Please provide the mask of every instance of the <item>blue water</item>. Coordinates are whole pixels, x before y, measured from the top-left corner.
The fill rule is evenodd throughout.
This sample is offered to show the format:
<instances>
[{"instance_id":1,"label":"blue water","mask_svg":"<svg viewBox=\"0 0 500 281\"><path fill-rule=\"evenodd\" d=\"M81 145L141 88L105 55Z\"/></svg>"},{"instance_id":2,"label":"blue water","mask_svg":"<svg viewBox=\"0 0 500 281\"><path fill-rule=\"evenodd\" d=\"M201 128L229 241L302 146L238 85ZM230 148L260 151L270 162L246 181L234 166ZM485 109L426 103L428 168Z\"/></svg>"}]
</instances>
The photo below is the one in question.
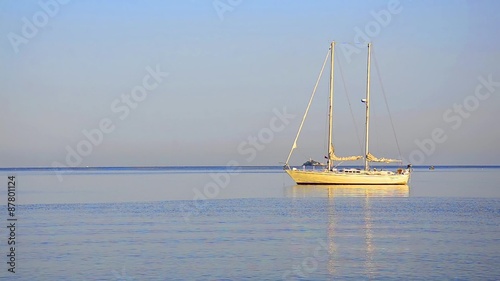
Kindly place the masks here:
<instances>
[{"instance_id":1,"label":"blue water","mask_svg":"<svg viewBox=\"0 0 500 281\"><path fill-rule=\"evenodd\" d=\"M7 238L0 240L0 250L4 259L0 275L4 280L333 280L500 280L500 177L498 168L457 167L439 168L433 171L422 168L415 170L409 188L371 187L339 188L296 186L281 170L260 168L230 173L220 168L206 167L195 171L188 168L166 172L156 171L66 171L61 182L51 171L2 171L3 176L16 174L18 200L16 238L16 274L7 272ZM0 217L5 224L7 212L3 204ZM6 189L0 193L1 203L6 202Z\"/></svg>"}]
</instances>

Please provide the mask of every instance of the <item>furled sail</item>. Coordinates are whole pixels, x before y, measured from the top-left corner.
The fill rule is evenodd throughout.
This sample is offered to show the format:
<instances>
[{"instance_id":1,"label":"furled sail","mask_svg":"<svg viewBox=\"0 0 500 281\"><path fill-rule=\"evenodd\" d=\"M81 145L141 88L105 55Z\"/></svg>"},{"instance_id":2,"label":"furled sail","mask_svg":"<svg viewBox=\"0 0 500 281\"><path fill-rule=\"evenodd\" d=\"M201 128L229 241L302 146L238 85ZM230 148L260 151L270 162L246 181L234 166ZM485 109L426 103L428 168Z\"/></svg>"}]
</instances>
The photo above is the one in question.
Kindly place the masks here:
<instances>
[{"instance_id":1,"label":"furled sail","mask_svg":"<svg viewBox=\"0 0 500 281\"><path fill-rule=\"evenodd\" d=\"M388 163L397 162L401 162L401 160L385 158L378 158L373 155L370 153L368 153L367 158L368 161L373 162L383 162Z\"/></svg>"},{"instance_id":2,"label":"furled sail","mask_svg":"<svg viewBox=\"0 0 500 281\"><path fill-rule=\"evenodd\" d=\"M330 149L331 153L330 152L329 159L331 159L333 161L353 161L358 160L362 158L362 156L354 156L340 157L335 155L334 152L334 148L332 144Z\"/></svg>"}]
</instances>

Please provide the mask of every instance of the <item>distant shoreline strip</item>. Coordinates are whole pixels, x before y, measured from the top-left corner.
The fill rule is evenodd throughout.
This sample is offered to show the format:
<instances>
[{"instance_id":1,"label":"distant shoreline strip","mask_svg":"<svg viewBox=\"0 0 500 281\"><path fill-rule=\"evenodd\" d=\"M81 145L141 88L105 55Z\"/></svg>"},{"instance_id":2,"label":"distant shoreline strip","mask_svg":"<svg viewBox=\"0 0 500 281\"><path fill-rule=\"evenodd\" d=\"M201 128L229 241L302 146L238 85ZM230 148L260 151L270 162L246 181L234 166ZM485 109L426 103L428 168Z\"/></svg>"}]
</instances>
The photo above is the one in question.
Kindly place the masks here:
<instances>
[{"instance_id":1,"label":"distant shoreline strip","mask_svg":"<svg viewBox=\"0 0 500 281\"><path fill-rule=\"evenodd\" d=\"M92 167L87 167L0 167L0 172L27 171L55 171L59 172L64 171L72 172L83 171L104 171L150 171L185 172L241 172L262 171L279 171L283 170L283 166L106 166ZM500 165L437 165L431 167L435 170L450 169L500 169ZM428 170L431 166L427 165L418 165L412 167L417 170ZM374 168L396 168L400 166L393 165L395 166L380 166ZM348 166L354 168L363 168L360 166ZM302 168L302 166L297 166L297 168Z\"/></svg>"}]
</instances>

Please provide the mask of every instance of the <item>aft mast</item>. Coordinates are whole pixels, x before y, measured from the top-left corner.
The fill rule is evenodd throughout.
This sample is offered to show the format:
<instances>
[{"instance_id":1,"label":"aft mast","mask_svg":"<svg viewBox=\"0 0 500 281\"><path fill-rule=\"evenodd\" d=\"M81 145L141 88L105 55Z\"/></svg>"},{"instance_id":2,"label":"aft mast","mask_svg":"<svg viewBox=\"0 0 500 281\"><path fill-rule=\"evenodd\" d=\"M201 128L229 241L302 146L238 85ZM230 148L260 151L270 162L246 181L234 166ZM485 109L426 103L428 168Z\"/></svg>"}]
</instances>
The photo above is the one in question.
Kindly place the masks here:
<instances>
[{"instance_id":1,"label":"aft mast","mask_svg":"<svg viewBox=\"0 0 500 281\"><path fill-rule=\"evenodd\" d=\"M366 122L365 143L365 152L364 159L365 163L364 168L365 170L369 170L369 163L368 159L369 151L369 117L370 109L369 111L370 91L370 78L371 54L370 50L371 46L371 43L368 43L368 48L367 69L367 77L366 94L366 98L364 101L366 105Z\"/></svg>"},{"instance_id":2,"label":"aft mast","mask_svg":"<svg viewBox=\"0 0 500 281\"><path fill-rule=\"evenodd\" d=\"M333 148L332 141L333 119L333 102L334 80L334 57L335 41L332 41L330 46L331 56L330 61L331 59L330 80L330 84L329 107L329 114L328 141L328 171L332 170L332 164Z\"/></svg>"}]
</instances>

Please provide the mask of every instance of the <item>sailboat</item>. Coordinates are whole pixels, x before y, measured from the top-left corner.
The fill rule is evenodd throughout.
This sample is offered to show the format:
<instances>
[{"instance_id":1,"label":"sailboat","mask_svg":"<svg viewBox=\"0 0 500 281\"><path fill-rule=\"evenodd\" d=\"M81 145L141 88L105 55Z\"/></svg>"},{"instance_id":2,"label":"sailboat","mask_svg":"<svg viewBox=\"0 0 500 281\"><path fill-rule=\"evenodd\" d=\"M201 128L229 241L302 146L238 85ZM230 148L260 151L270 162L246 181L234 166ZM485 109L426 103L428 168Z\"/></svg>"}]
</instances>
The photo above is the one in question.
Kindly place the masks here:
<instances>
[{"instance_id":1,"label":"sailboat","mask_svg":"<svg viewBox=\"0 0 500 281\"><path fill-rule=\"evenodd\" d=\"M411 164L404 168L399 168L394 171L374 168L370 168L370 162L383 162L387 163L398 162L402 162L400 160L384 158L378 158L372 155L369 151L370 100L370 85L371 43L368 43L367 74L366 96L362 101L366 106L365 137L365 147L364 156L337 157L334 153L334 147L332 142L333 120L334 69L334 60L335 42L333 41L330 46L330 82L329 107L328 146L327 163L324 169L316 170L318 169L311 170L292 168L289 165L290 158L295 148L297 148L297 141L313 98L315 90L314 90L303 118L296 137L284 166L286 173L298 184L360 185L407 185L409 180L411 171ZM334 165L334 161L354 161L362 158L364 159L364 169L350 168L337 169ZM327 60L325 58L325 63L321 72L320 78ZM316 90L319 79L315 87Z\"/></svg>"}]
</instances>

